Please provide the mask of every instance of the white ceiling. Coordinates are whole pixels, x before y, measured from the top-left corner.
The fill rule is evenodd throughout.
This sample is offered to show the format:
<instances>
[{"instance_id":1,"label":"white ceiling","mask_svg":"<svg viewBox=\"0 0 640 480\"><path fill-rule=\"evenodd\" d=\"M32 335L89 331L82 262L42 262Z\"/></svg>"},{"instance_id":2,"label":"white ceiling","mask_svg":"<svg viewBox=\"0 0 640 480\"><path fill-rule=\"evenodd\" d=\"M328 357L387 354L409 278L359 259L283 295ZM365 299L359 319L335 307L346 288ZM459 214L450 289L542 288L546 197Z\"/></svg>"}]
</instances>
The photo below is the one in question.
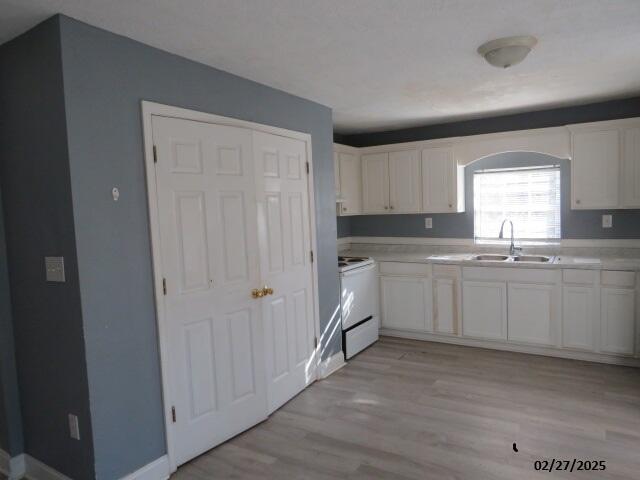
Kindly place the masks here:
<instances>
[{"instance_id":1,"label":"white ceiling","mask_svg":"<svg viewBox=\"0 0 640 480\"><path fill-rule=\"evenodd\" d=\"M616 98L640 93L640 0L179 0L0 0L0 43L10 39L53 14L59 12L159 48L327 105L333 109L335 129L342 133L382 130ZM524 63L503 71L490 66L475 52L478 45L496 37L527 34L535 35L540 42Z\"/></svg>"}]
</instances>

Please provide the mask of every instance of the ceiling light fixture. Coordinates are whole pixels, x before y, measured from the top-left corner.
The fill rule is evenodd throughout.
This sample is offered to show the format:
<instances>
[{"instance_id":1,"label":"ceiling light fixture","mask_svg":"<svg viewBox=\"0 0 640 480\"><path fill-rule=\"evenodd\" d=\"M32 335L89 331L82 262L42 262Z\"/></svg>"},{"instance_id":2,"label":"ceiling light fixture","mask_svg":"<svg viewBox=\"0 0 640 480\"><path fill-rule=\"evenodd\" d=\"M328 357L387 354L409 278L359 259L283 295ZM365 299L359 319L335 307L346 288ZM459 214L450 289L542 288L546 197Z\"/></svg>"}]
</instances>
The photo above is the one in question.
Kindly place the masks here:
<instances>
[{"instance_id":1,"label":"ceiling light fixture","mask_svg":"<svg viewBox=\"0 0 640 480\"><path fill-rule=\"evenodd\" d=\"M507 68L522 62L536 44L538 40L532 36L512 36L493 40L485 43L478 48L477 52L490 64L499 68Z\"/></svg>"}]
</instances>

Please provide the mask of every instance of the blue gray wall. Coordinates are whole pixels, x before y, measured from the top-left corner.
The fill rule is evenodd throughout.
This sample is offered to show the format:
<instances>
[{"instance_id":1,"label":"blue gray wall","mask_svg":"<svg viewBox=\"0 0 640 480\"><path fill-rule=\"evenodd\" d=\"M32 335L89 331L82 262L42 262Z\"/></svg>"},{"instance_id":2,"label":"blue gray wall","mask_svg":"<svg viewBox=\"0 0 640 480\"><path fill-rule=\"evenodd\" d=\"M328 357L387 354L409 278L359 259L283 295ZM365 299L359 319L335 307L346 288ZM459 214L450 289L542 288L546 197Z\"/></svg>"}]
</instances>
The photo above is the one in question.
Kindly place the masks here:
<instances>
[{"instance_id":1,"label":"blue gray wall","mask_svg":"<svg viewBox=\"0 0 640 480\"><path fill-rule=\"evenodd\" d=\"M7 260L1 189L0 191L0 449L15 457L23 452L22 420L21 415L15 357L14 339Z\"/></svg>"},{"instance_id":2,"label":"blue gray wall","mask_svg":"<svg viewBox=\"0 0 640 480\"><path fill-rule=\"evenodd\" d=\"M332 116L329 108L185 59L61 16L62 55L71 180L87 358L97 479L114 479L137 469L163 455L165 450L160 371L152 281L152 271L143 154L140 101L147 100L310 133L312 137L318 241L318 262L321 323L324 331L340 302L337 282L335 198L333 185ZM324 356L340 350L340 337L323 340ZM122 194L118 203L113 202L110 191L116 185Z\"/></svg>"},{"instance_id":3,"label":"blue gray wall","mask_svg":"<svg viewBox=\"0 0 640 480\"><path fill-rule=\"evenodd\" d=\"M640 96L626 99L609 101L576 106L536 111L478 119L379 132L344 135L336 133L334 137L337 143L359 147L453 137L550 127L578 123L591 122L634 117L640 116Z\"/></svg>"},{"instance_id":4,"label":"blue gray wall","mask_svg":"<svg viewBox=\"0 0 640 480\"><path fill-rule=\"evenodd\" d=\"M93 458L80 296L68 158L59 29L58 19L54 18L0 47L0 104L2 108L2 127L0 131L0 174L5 217L6 240L17 367L24 435L24 449L28 454L75 479L93 478ZM45 282L44 258L48 255L65 256L67 281L63 284L49 284ZM72 440L69 435L67 413L74 413L79 416L82 441Z\"/></svg>"},{"instance_id":5,"label":"blue gray wall","mask_svg":"<svg viewBox=\"0 0 640 480\"><path fill-rule=\"evenodd\" d=\"M561 222L562 238L569 239L614 238L640 238L640 210L570 210L570 160L561 160L544 154L519 152L498 154L475 162L465 168L465 195L466 209L464 213L447 214L366 215L349 217L339 217L338 228L339 235L344 236L424 237L447 238L473 238L474 232L473 173L479 169L561 164ZM607 213L613 214L613 228L605 229L601 228L601 215ZM433 229L424 229L424 217L433 218ZM517 236L518 230L516 224L515 231Z\"/></svg>"}]
</instances>

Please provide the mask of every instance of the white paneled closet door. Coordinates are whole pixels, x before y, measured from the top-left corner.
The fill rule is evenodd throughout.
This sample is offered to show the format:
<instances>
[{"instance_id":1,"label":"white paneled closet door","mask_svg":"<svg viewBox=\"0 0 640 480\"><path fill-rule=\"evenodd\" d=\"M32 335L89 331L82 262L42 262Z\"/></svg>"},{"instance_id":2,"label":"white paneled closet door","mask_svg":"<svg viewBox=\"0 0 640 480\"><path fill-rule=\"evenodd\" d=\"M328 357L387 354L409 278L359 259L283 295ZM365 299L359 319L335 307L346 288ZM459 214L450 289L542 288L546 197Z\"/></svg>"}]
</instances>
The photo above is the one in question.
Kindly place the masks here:
<instances>
[{"instance_id":1,"label":"white paneled closet door","mask_svg":"<svg viewBox=\"0 0 640 480\"><path fill-rule=\"evenodd\" d=\"M258 205L258 225L262 280L273 292L263 298L263 320L265 332L266 367L269 414L278 408L302 390L315 379L316 371L313 340L315 336L314 329L314 316L313 273L310 255L311 245L306 144L300 140L254 131L254 148Z\"/></svg>"},{"instance_id":2,"label":"white paneled closet door","mask_svg":"<svg viewBox=\"0 0 640 480\"><path fill-rule=\"evenodd\" d=\"M162 264L166 285L164 326L167 333L169 391L174 410L174 453L176 464L180 465L268 417L264 366L264 336L261 315L261 302L252 298L250 292L261 283L259 266L256 200L256 183L251 130L171 118L153 117L153 138L157 151L156 173Z\"/></svg>"}]
</instances>

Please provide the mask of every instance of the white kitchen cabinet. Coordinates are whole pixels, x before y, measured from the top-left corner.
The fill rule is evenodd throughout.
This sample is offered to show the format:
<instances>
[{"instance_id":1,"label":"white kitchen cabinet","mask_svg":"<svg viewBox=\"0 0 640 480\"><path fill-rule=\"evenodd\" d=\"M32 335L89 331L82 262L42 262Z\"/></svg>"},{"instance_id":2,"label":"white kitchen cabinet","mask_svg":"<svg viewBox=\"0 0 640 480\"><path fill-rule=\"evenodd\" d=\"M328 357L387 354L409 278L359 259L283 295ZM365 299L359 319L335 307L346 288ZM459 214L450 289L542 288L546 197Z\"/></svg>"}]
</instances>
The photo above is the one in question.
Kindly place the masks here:
<instances>
[{"instance_id":1,"label":"white kitchen cabinet","mask_svg":"<svg viewBox=\"0 0 640 480\"><path fill-rule=\"evenodd\" d=\"M634 354L635 338L635 290L630 288L613 287L603 286L601 290L601 321L600 344L600 351L606 353L629 355Z\"/></svg>"},{"instance_id":2,"label":"white kitchen cabinet","mask_svg":"<svg viewBox=\"0 0 640 480\"><path fill-rule=\"evenodd\" d=\"M555 290L555 285L541 285L510 282L508 286L508 340L510 341L549 346L554 344L557 321Z\"/></svg>"},{"instance_id":3,"label":"white kitchen cabinet","mask_svg":"<svg viewBox=\"0 0 640 480\"><path fill-rule=\"evenodd\" d=\"M460 335L460 316L461 306L460 285L461 271L458 266L450 265L434 265L433 270L433 295L434 307L433 311L434 319L434 332L439 334Z\"/></svg>"},{"instance_id":4,"label":"white kitchen cabinet","mask_svg":"<svg viewBox=\"0 0 640 480\"><path fill-rule=\"evenodd\" d=\"M388 153L374 153L361 155L362 179L362 209L363 213L389 213L389 170Z\"/></svg>"},{"instance_id":5,"label":"white kitchen cabinet","mask_svg":"<svg viewBox=\"0 0 640 480\"><path fill-rule=\"evenodd\" d=\"M463 315L462 320L464 336L486 339L507 340L507 286L505 282L493 282L464 280L463 285Z\"/></svg>"},{"instance_id":6,"label":"white kitchen cabinet","mask_svg":"<svg viewBox=\"0 0 640 480\"><path fill-rule=\"evenodd\" d=\"M422 149L421 154L422 180L422 211L426 213L464 212L464 168L458 167L454 157L452 146L442 146L440 147L431 147Z\"/></svg>"},{"instance_id":7,"label":"white kitchen cabinet","mask_svg":"<svg viewBox=\"0 0 640 480\"><path fill-rule=\"evenodd\" d=\"M420 331L432 331L432 286L431 279L423 277L382 276L380 280L382 308L382 327L393 329Z\"/></svg>"},{"instance_id":8,"label":"white kitchen cabinet","mask_svg":"<svg viewBox=\"0 0 640 480\"><path fill-rule=\"evenodd\" d=\"M591 126L572 126L571 192L573 209L599 209L618 208L620 199L619 179L621 158L620 143L620 129L609 126Z\"/></svg>"},{"instance_id":9,"label":"white kitchen cabinet","mask_svg":"<svg viewBox=\"0 0 640 480\"><path fill-rule=\"evenodd\" d=\"M334 184L336 197L338 200L341 196L340 188L340 180L339 153L334 150Z\"/></svg>"},{"instance_id":10,"label":"white kitchen cabinet","mask_svg":"<svg viewBox=\"0 0 640 480\"><path fill-rule=\"evenodd\" d=\"M562 331L562 346L568 348L591 351L594 350L594 328L598 323L599 315L596 289L594 286L582 285L564 285L563 290Z\"/></svg>"},{"instance_id":11,"label":"white kitchen cabinet","mask_svg":"<svg viewBox=\"0 0 640 480\"><path fill-rule=\"evenodd\" d=\"M640 127L624 129L623 134L623 151L622 206L625 208L640 208Z\"/></svg>"},{"instance_id":12,"label":"white kitchen cabinet","mask_svg":"<svg viewBox=\"0 0 640 480\"><path fill-rule=\"evenodd\" d=\"M421 194L421 167L418 155L417 150L400 151L390 152L388 160L389 162L388 170L389 174L389 207L390 213L416 213L420 211L422 199Z\"/></svg>"},{"instance_id":13,"label":"white kitchen cabinet","mask_svg":"<svg viewBox=\"0 0 640 480\"><path fill-rule=\"evenodd\" d=\"M342 201L338 208L340 215L353 215L360 214L362 210L362 180L360 158L357 154L340 152L338 154L340 197Z\"/></svg>"},{"instance_id":14,"label":"white kitchen cabinet","mask_svg":"<svg viewBox=\"0 0 640 480\"><path fill-rule=\"evenodd\" d=\"M457 303L458 295L458 282L452 278L434 278L433 282L434 296L434 330L436 333L453 334L458 334L458 307Z\"/></svg>"}]
</instances>

